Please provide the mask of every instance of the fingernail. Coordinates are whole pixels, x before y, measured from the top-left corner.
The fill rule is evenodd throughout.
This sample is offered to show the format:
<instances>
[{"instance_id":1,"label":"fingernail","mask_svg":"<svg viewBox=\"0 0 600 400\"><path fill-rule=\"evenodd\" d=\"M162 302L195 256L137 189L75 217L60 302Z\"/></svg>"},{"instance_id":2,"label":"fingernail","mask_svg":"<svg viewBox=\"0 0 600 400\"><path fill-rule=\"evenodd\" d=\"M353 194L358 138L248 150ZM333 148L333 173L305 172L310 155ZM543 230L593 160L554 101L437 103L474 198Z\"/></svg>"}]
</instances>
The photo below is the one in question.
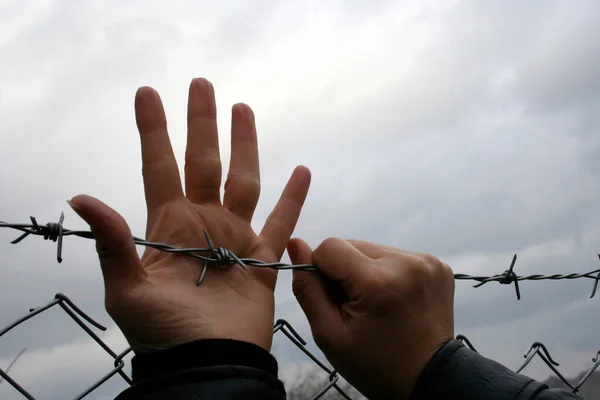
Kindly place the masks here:
<instances>
[{"instance_id":1,"label":"fingernail","mask_svg":"<svg viewBox=\"0 0 600 400\"><path fill-rule=\"evenodd\" d=\"M66 200L68 204L79 216L83 218L83 211L81 207L76 204L75 204L70 200Z\"/></svg>"}]
</instances>

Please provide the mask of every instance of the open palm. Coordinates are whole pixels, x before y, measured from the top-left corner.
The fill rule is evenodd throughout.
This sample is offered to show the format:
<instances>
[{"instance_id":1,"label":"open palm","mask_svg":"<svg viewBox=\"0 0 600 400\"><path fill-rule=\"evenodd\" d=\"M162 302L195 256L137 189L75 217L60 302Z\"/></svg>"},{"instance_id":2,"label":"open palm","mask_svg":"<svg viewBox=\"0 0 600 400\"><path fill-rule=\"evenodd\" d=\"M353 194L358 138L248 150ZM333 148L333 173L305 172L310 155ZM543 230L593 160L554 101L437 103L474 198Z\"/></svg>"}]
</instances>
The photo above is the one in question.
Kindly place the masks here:
<instances>
[{"instance_id":1,"label":"open palm","mask_svg":"<svg viewBox=\"0 0 600 400\"><path fill-rule=\"evenodd\" d=\"M203 232L208 232L215 246L225 247L241 257L251 257L271 263L280 259L297 222L310 185L310 172L304 167L296 168L259 236L253 230L250 223L260 195L260 177L256 130L253 112L247 105L237 104L232 108L231 160L223 198L221 202L221 162L219 152L214 89L205 79L194 79L190 86L188 105L188 126L185 165L185 194L168 135L164 110L158 93L148 87L137 90L135 105L136 118L141 140L143 175L148 216L146 239L179 247L208 247ZM187 255L167 253L147 247L140 261L128 225L119 214L93 197L81 195L73 198L71 203L75 211L88 222L95 237L106 289L106 308L137 353L159 350L194 340L209 338L227 338L248 341L270 350L274 315L274 292L277 276L276 270L250 267L248 272L238 267L210 268L201 286L196 285L204 263Z\"/></svg>"}]
</instances>

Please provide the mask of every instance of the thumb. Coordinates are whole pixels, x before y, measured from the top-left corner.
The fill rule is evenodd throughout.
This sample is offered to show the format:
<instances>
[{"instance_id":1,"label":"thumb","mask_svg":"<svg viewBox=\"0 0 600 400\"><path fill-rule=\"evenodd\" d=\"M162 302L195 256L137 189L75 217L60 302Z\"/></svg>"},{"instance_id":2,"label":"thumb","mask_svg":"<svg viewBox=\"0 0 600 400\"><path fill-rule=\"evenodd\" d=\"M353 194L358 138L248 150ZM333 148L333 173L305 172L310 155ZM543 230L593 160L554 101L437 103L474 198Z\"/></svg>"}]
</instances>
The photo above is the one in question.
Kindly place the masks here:
<instances>
[{"instance_id":1,"label":"thumb","mask_svg":"<svg viewBox=\"0 0 600 400\"><path fill-rule=\"evenodd\" d=\"M123 217L107 205L95 198L85 195L78 195L68 202L75 212L88 223L96 242L96 247L106 288L125 285L129 285L144 276L145 272L142 266L129 228Z\"/></svg>"},{"instance_id":2,"label":"thumb","mask_svg":"<svg viewBox=\"0 0 600 400\"><path fill-rule=\"evenodd\" d=\"M326 283L318 272L294 270L292 287L295 296L307 318L311 328L315 341L320 346L324 344L323 341L332 336L332 333L337 332L342 328L342 322L340 310L333 301L327 287ZM312 251L309 245L304 241L300 239L290 239L288 246L288 253L293 264L312 264Z\"/></svg>"}]
</instances>

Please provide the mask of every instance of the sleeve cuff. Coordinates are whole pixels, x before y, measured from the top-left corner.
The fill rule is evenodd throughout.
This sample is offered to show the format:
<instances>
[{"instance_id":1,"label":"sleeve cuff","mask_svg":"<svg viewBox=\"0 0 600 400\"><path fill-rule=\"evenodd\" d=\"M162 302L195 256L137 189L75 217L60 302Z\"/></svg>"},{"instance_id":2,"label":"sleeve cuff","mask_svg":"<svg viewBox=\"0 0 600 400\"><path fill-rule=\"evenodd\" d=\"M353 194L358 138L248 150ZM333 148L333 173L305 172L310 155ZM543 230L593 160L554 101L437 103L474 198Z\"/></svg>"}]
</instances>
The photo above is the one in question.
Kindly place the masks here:
<instances>
[{"instance_id":1,"label":"sleeve cuff","mask_svg":"<svg viewBox=\"0 0 600 400\"><path fill-rule=\"evenodd\" d=\"M228 339L204 339L183 344L173 348L153 353L135 355L132 360L132 379L134 384L146 380L188 369L212 366L242 366L260 369L272 375L277 379L278 371L278 365L276 359L268 352L260 346L246 342Z\"/></svg>"},{"instance_id":2,"label":"sleeve cuff","mask_svg":"<svg viewBox=\"0 0 600 400\"><path fill-rule=\"evenodd\" d=\"M507 399L531 399L539 392L547 388L547 386L528 377L514 372L495 361L486 358L467 348L460 342L454 339L445 344L437 353L423 371L409 400L461 399L466 398Z\"/></svg>"}]
</instances>

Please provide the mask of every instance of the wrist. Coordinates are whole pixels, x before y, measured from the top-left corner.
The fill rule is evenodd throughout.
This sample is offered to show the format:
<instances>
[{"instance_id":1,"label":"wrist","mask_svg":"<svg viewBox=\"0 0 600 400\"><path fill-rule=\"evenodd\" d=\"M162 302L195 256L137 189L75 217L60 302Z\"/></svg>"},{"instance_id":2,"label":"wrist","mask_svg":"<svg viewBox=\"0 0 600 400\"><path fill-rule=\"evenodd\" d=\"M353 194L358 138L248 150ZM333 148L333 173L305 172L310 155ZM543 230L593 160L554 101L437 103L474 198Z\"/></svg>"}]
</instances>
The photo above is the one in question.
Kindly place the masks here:
<instances>
[{"instance_id":1,"label":"wrist","mask_svg":"<svg viewBox=\"0 0 600 400\"><path fill-rule=\"evenodd\" d=\"M424 373L431 369L430 364L436 359L442 348L452 339L449 339L428 352L422 350L418 351L414 348L415 351L407 350L400 354L396 354L389 359L388 362L383 364L385 369L380 371L380 377L370 389L366 394L369 399L378 400L384 400L392 398L399 400L409 400L415 391L419 386L423 386L422 379ZM405 362L393 362L396 360L401 360Z\"/></svg>"}]
</instances>

